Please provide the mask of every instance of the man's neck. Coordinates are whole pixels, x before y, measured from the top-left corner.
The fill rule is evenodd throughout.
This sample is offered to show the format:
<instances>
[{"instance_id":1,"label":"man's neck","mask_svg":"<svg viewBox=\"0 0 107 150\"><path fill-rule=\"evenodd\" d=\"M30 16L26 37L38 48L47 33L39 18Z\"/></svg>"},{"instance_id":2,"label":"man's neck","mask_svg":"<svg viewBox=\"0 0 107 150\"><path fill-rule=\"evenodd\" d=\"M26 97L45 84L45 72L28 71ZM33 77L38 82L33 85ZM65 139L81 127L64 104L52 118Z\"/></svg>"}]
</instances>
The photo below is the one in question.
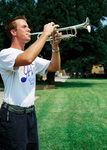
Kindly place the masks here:
<instances>
[{"instance_id":1,"label":"man's neck","mask_svg":"<svg viewBox=\"0 0 107 150\"><path fill-rule=\"evenodd\" d=\"M25 43L17 42L19 41L16 41L12 42L10 47L13 48L14 48L24 51L24 49Z\"/></svg>"}]
</instances>

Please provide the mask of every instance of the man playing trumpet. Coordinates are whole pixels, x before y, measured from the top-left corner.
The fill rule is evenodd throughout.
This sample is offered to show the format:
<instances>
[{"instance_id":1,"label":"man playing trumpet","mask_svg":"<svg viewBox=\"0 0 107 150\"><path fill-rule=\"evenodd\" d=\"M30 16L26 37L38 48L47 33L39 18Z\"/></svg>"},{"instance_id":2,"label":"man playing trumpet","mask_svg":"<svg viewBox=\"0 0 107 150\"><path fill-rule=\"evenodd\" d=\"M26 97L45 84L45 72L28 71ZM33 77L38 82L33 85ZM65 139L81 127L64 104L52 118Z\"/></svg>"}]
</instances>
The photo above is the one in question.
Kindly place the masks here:
<instances>
[{"instance_id":1,"label":"man playing trumpet","mask_svg":"<svg viewBox=\"0 0 107 150\"><path fill-rule=\"evenodd\" d=\"M28 25L24 16L19 16L10 21L6 26L6 30L9 37L11 41L11 44L10 48L4 49L0 52L0 71L5 87L3 101L0 111L0 149L3 150L30 150L39 150L38 139L38 134L37 127L36 114L34 105L35 85L35 74L45 74L49 71L50 72L54 72L60 69L60 59L59 46L60 40L55 41L52 45L52 55L51 60L46 60L42 58L38 57L48 37L52 35L55 37L60 37L61 33L54 31L55 28L60 27L53 22L46 24L44 28L43 32L39 39L38 39L29 47L25 51L25 44L31 40L30 33L30 29Z\"/></svg>"}]
</instances>

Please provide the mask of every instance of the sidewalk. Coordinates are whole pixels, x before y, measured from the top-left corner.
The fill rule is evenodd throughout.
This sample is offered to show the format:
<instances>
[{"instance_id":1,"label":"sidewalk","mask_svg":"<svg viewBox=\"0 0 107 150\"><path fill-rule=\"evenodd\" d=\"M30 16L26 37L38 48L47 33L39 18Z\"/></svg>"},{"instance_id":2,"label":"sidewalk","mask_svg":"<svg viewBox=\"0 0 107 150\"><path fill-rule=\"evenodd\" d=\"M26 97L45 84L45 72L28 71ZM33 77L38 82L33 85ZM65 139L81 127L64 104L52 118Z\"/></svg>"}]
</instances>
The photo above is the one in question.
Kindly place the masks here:
<instances>
[{"instance_id":1,"label":"sidewalk","mask_svg":"<svg viewBox=\"0 0 107 150\"><path fill-rule=\"evenodd\" d=\"M64 82L70 77L68 76L57 76L59 77L55 77L55 81L58 82Z\"/></svg>"}]
</instances>

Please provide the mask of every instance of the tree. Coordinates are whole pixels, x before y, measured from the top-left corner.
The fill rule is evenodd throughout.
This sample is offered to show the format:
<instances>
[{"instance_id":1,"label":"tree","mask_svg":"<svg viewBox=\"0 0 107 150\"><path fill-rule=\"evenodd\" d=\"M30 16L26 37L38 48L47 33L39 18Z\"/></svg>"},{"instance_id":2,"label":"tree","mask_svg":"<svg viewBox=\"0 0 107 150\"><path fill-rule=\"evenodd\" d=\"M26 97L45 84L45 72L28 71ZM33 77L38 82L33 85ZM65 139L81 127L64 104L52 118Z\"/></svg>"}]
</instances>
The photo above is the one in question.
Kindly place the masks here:
<instances>
[{"instance_id":1,"label":"tree","mask_svg":"<svg viewBox=\"0 0 107 150\"><path fill-rule=\"evenodd\" d=\"M62 41L60 45L62 68L69 70L72 70L71 66L76 66L77 70L80 67L82 71L86 70L85 71L89 72L89 70L93 64L103 64L105 69L105 73L106 73L107 63L106 59L107 53L107 48L106 33L107 27L102 27L100 20L104 18L102 17L107 15L106 11L107 5L106 0L100 0L94 1L90 0L84 1L86 0L55 0L57 1L51 0L39 0L36 4L34 0L22 0L24 1L18 0L1 0L0 3L0 25L1 25L0 29L3 31L5 23L12 18L18 15L25 15L31 28L31 32L36 32L43 31L43 25L47 24L49 22L53 21L58 24L59 24L61 28L82 23L83 22L84 22L87 16L89 17L92 25L92 31L90 34L85 30L78 30L77 37L66 41ZM47 42L44 47L40 54L43 58L50 59L51 59L51 52L49 42ZM5 41L3 35L5 34L2 31L0 34L0 49L2 49L4 44L8 44L9 43L3 41ZM32 36L32 40L31 41L27 46L28 46L33 42L35 41L35 36Z\"/></svg>"},{"instance_id":2,"label":"tree","mask_svg":"<svg viewBox=\"0 0 107 150\"><path fill-rule=\"evenodd\" d=\"M0 3L0 23L2 31L0 34L1 43L0 45L0 49L3 49L4 47L8 47L9 43L8 45L9 42L10 41L6 39L8 39L6 36L4 28L5 24L12 19L17 16L24 15L25 15L25 16L27 19L29 25L30 23L31 27L30 27L33 32L34 27L36 26L35 23L36 9L36 5L35 0L22 0L24 1L18 0L1 0ZM32 41L26 46L28 46L33 42L33 38ZM8 41L7 43L6 41L7 41Z\"/></svg>"},{"instance_id":3,"label":"tree","mask_svg":"<svg viewBox=\"0 0 107 150\"><path fill-rule=\"evenodd\" d=\"M98 58L97 56L97 61L98 63L103 65L104 68L105 78L107 78L107 26L102 27L102 26L97 30L98 34L99 36L100 34L100 39L98 48L99 56Z\"/></svg>"},{"instance_id":4,"label":"tree","mask_svg":"<svg viewBox=\"0 0 107 150\"><path fill-rule=\"evenodd\" d=\"M83 0L79 1L75 0L69 0L65 1L61 0L56 0L54 3L54 0L49 0L51 1L46 0L45 3L43 0L39 0L37 4L37 10L36 8L37 14L37 16L39 16L37 24L39 27L39 31L42 30L41 25L39 24L44 24L50 21L53 21L59 24L60 24L61 27L71 26L72 25L79 24L85 21L85 18L88 16L90 18L92 26L92 31L90 35L87 31L79 30L76 38L73 38L68 41L64 42L61 42L61 49L62 63L62 67L66 67L65 66L64 64L69 61L69 62L73 60L74 61L79 60L79 56L81 58L83 58L90 62L91 58L93 61L91 62L95 63L96 61L96 56L99 56L100 50L100 49L105 48L101 46L101 43L99 43L101 38L100 36L95 29L100 27L100 20L105 14L105 8L106 2L101 0L95 1L97 2L90 0L87 1ZM50 53L49 48L47 45L43 48L47 50L47 51L40 53L45 57L51 58L50 57ZM82 62L80 61L79 65L82 65ZM87 63L87 67L88 65L90 63ZM102 50L105 51L105 50L106 49ZM67 65L66 65L67 67L69 66Z\"/></svg>"}]
</instances>

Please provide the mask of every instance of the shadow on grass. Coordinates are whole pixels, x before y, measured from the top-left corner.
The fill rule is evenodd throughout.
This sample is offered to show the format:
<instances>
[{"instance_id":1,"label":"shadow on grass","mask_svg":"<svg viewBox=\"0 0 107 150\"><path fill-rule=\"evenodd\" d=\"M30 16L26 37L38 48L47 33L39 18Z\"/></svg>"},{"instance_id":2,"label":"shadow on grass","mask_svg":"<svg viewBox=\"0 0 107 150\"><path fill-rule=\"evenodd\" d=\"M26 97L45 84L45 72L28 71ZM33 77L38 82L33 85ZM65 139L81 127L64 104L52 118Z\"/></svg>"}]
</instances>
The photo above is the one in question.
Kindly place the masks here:
<instances>
[{"instance_id":1,"label":"shadow on grass","mask_svg":"<svg viewBox=\"0 0 107 150\"><path fill-rule=\"evenodd\" d=\"M90 87L94 84L90 83L78 82L79 81L75 82L57 82L56 80L55 84L56 88L60 87L61 88L70 88L83 87L83 88L86 87Z\"/></svg>"}]
</instances>

